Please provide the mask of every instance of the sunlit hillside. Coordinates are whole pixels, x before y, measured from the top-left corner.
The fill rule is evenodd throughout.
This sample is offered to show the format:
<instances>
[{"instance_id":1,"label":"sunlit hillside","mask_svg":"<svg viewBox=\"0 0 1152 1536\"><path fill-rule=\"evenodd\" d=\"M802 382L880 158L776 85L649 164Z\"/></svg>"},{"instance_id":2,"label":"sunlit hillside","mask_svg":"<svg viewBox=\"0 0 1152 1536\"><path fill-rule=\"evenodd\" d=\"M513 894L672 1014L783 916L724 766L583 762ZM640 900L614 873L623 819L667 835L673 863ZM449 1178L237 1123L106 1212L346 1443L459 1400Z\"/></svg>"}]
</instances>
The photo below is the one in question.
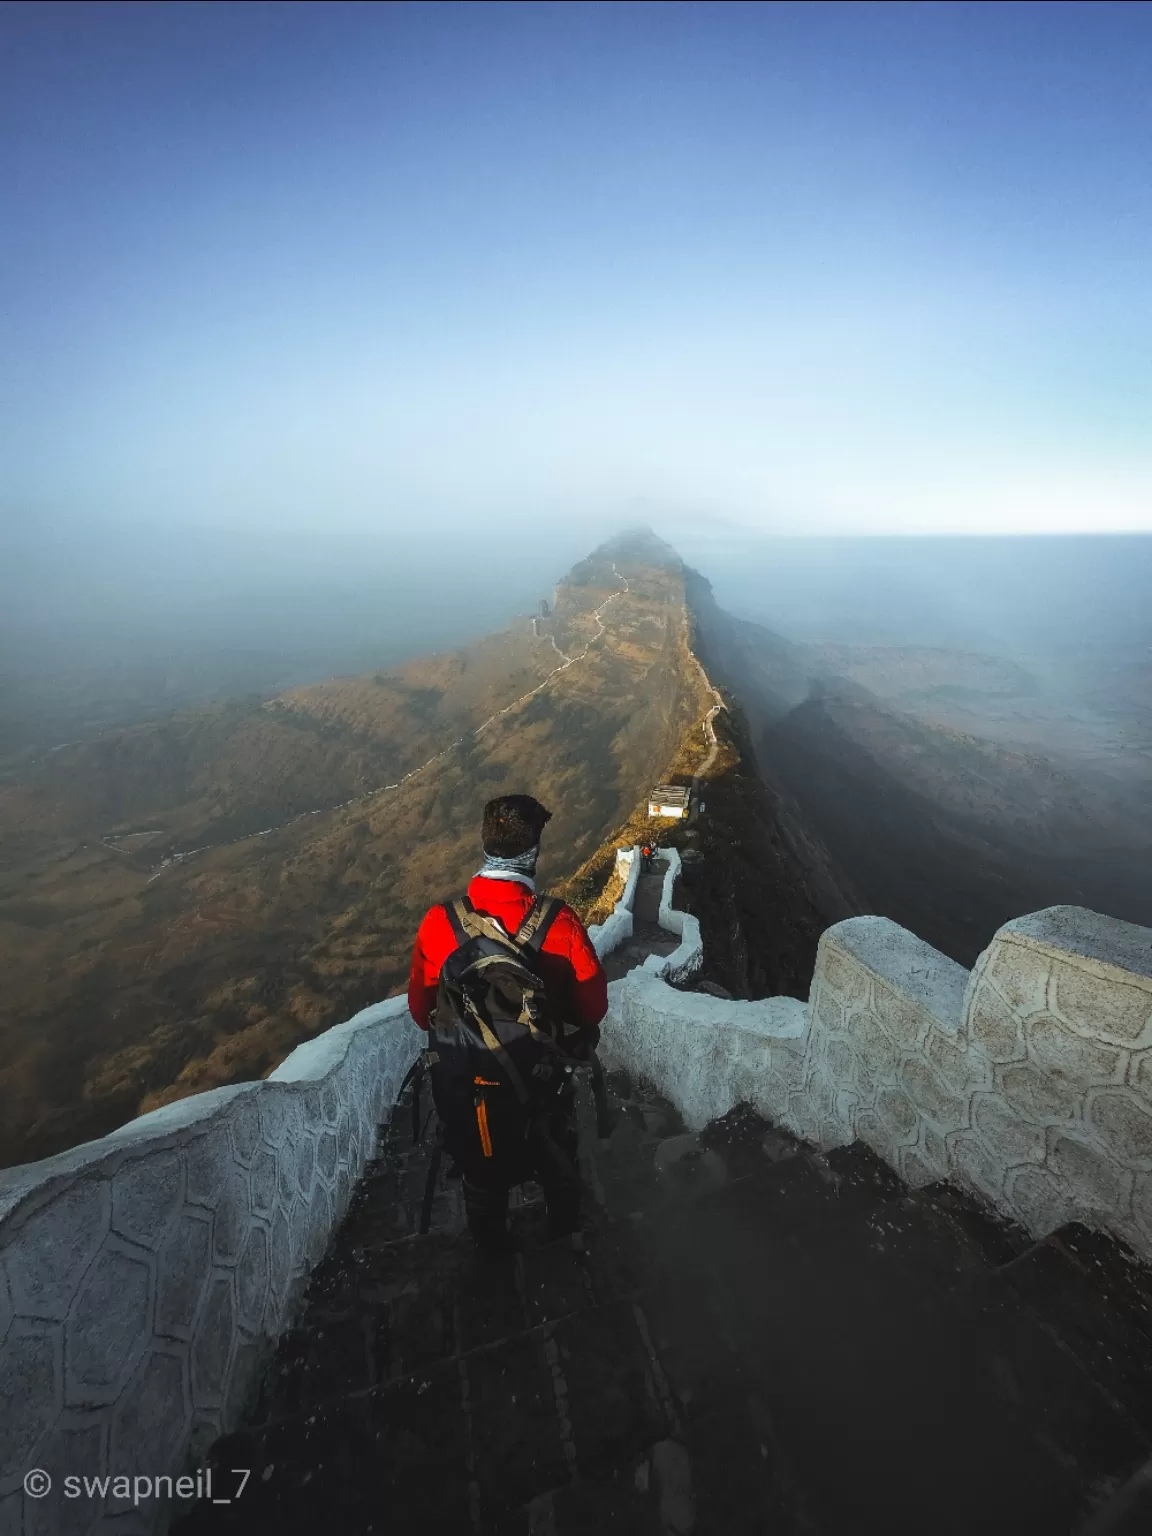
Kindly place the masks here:
<instances>
[{"instance_id":1,"label":"sunlit hillside","mask_svg":"<svg viewBox=\"0 0 1152 1536\"><path fill-rule=\"evenodd\" d=\"M172 722L115 732L57 754L0 798L0 829L8 854L0 879L0 946L6 977L0 1103L5 1161L28 1161L92 1136L171 1097L268 1072L296 1043L403 985L415 925L427 905L460 889L479 862L478 827L482 802L501 791L530 790L554 810L541 873L551 880L572 872L641 799L705 707L699 671L690 660L683 579L678 559L656 541L630 541L598 551L561 582L550 618L524 622L479 644L385 672L291 691L270 702L189 714Z\"/></svg>"}]
</instances>

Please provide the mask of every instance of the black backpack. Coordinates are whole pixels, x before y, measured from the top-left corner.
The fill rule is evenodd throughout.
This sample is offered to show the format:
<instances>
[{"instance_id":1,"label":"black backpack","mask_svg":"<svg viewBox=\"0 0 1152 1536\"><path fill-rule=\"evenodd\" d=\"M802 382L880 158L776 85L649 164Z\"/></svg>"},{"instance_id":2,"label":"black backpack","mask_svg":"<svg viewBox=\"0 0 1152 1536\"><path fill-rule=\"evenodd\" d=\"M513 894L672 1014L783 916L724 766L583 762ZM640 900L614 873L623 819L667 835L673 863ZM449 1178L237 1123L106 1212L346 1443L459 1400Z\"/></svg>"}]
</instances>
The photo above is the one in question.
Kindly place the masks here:
<instances>
[{"instance_id":1,"label":"black backpack","mask_svg":"<svg viewBox=\"0 0 1152 1536\"><path fill-rule=\"evenodd\" d=\"M412 1081L412 1143L421 1141L420 1081L427 1071L440 1123L422 1203L419 1233L429 1232L441 1150L457 1158L467 1155L473 1134L484 1157L517 1153L532 1127L564 1176L579 1179L577 1167L553 1139L548 1124L549 1107L571 1077L573 1056L562 1047L563 1023L552 1014L538 963L540 948L563 903L552 897L537 897L515 935L464 898L443 906L459 944L442 965L436 1006L430 1022L428 1047L411 1067L401 1087L401 1095ZM584 1052L591 1065L599 1136L609 1136L614 1123L595 1051Z\"/></svg>"},{"instance_id":2,"label":"black backpack","mask_svg":"<svg viewBox=\"0 0 1152 1536\"><path fill-rule=\"evenodd\" d=\"M429 1043L435 1057L435 1076L443 1090L470 1089L475 1085L509 1089L521 1106L530 1112L555 1093L564 1074L563 1021L553 1016L538 962L540 949L563 904L556 897L538 896L515 934L510 935L496 919L477 910L466 896L443 906L459 944L442 966Z\"/></svg>"}]
</instances>

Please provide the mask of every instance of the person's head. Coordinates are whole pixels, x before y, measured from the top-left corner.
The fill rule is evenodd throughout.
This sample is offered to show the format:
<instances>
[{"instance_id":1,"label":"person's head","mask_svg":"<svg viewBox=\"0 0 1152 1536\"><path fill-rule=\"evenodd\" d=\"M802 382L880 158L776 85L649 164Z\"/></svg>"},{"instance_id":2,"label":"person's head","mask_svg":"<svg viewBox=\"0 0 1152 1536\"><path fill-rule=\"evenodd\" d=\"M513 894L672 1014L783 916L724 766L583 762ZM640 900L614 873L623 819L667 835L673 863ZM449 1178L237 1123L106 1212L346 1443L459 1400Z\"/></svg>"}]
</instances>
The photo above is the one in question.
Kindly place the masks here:
<instances>
[{"instance_id":1,"label":"person's head","mask_svg":"<svg viewBox=\"0 0 1152 1536\"><path fill-rule=\"evenodd\" d=\"M484 809L482 828L482 846L486 855L502 858L512 858L524 854L539 842L544 826L551 818L551 813L530 795L513 794L499 797L488 802Z\"/></svg>"}]
</instances>

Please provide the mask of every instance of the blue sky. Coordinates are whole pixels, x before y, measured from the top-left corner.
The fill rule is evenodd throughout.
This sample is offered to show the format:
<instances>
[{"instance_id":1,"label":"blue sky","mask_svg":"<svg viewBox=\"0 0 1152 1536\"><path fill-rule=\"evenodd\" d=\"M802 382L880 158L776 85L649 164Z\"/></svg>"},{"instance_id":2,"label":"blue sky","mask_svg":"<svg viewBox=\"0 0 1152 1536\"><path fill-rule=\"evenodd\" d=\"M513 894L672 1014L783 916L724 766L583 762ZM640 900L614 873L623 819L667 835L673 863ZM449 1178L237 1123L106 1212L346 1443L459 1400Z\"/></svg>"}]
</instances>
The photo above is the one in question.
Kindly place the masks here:
<instances>
[{"instance_id":1,"label":"blue sky","mask_svg":"<svg viewBox=\"0 0 1152 1536\"><path fill-rule=\"evenodd\" d=\"M1152 7L1142 4L39 5L0 5L0 511L10 523L80 519L272 529L429 530L480 521L579 520L593 532L641 512L663 528L702 517L773 532L995 532L1152 529Z\"/></svg>"}]
</instances>

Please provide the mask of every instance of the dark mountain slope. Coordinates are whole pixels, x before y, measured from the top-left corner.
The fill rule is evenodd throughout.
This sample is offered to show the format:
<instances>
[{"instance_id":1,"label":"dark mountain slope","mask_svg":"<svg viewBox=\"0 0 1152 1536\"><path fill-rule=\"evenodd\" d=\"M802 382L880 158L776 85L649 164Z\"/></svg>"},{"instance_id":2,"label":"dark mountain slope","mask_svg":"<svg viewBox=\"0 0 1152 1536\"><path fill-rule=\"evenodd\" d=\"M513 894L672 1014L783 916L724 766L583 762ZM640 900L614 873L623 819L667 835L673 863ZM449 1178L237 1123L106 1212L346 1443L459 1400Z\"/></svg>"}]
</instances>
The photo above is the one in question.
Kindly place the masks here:
<instances>
[{"instance_id":1,"label":"dark mountain slope","mask_svg":"<svg viewBox=\"0 0 1152 1536\"><path fill-rule=\"evenodd\" d=\"M1024 912L1059 903L1075 903L1131 921L1152 926L1152 827L1093 780L1043 754L1018 750L897 709L851 679L833 674L829 656L788 642L759 626L732 619L717 607L705 582L698 578L688 584L703 654L714 680L730 688L746 712L762 777L781 802L812 882L823 875L826 911L833 893L849 907L890 917L965 965L970 966L1000 924Z\"/></svg>"},{"instance_id":2,"label":"dark mountain slope","mask_svg":"<svg viewBox=\"0 0 1152 1536\"><path fill-rule=\"evenodd\" d=\"M762 626L733 617L716 606L710 583L697 572L686 572L686 588L693 624L694 645L714 684L727 691L738 706L737 741L745 773L756 769L772 808L771 820L802 872L804 885L827 924L868 910L865 899L849 877L846 870L803 813L799 800L766 760L760 744L768 725L788 715L811 691L811 660L805 647L796 645Z\"/></svg>"},{"instance_id":3,"label":"dark mountain slope","mask_svg":"<svg viewBox=\"0 0 1152 1536\"><path fill-rule=\"evenodd\" d=\"M822 851L803 833L786 801L759 774L745 719L732 701L714 720L720 751L700 791L705 811L689 825L671 825L663 840L681 849L684 860L678 903L699 919L705 952L703 979L742 999L788 995L807 1000L820 933L832 922L851 914L842 888L831 888L821 872Z\"/></svg>"},{"instance_id":4,"label":"dark mountain slope","mask_svg":"<svg viewBox=\"0 0 1152 1536\"><path fill-rule=\"evenodd\" d=\"M1132 921L1152 926L1152 857L1147 828L1118 825L1086 804L1080 787L1045 759L1001 749L899 717L875 701L831 693L807 701L763 733L759 751L795 796L808 823L835 853L874 910L891 917L964 964L971 965L998 926L1023 912L1066 902Z\"/></svg>"}]
</instances>

